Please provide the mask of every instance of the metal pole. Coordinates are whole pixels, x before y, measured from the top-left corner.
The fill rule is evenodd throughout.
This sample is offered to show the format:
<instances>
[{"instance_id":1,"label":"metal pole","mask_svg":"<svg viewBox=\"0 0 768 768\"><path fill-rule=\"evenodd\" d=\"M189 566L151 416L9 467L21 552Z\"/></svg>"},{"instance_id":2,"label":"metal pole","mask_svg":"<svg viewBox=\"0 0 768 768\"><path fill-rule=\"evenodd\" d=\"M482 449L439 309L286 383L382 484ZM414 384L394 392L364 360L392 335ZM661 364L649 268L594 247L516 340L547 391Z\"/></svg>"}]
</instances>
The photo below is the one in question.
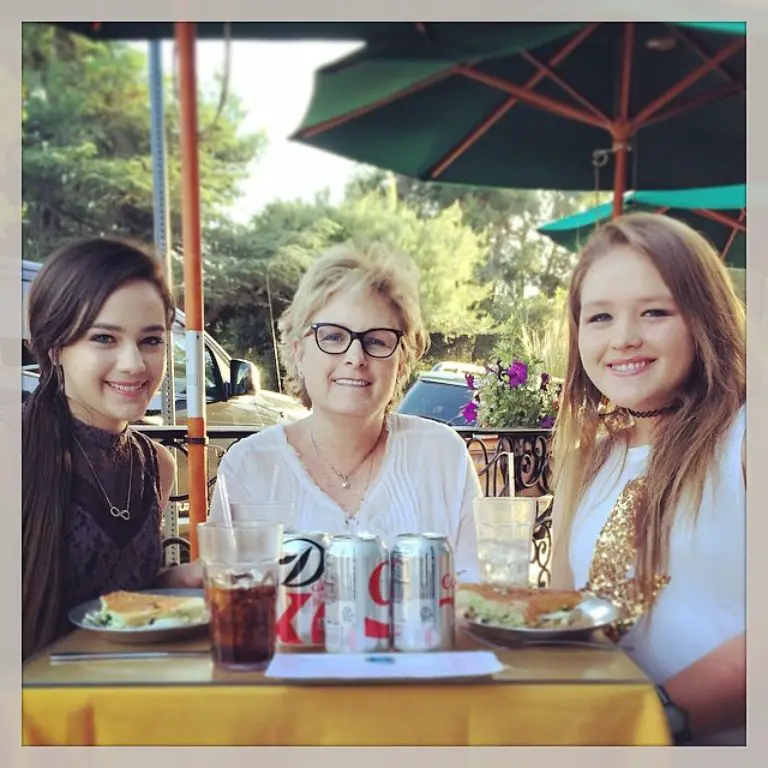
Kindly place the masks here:
<instances>
[{"instance_id":1,"label":"metal pole","mask_svg":"<svg viewBox=\"0 0 768 768\"><path fill-rule=\"evenodd\" d=\"M150 134L153 176L153 204L154 242L158 258L162 259L166 278L172 291L173 281L171 250L169 242L170 220L167 165L166 160L166 139L164 115L163 78L160 40L151 40L149 44L149 84L151 108ZM163 424L175 426L175 411L173 349L174 349L172 333L167 348L167 373L162 385L161 394Z\"/></svg>"},{"instance_id":2,"label":"metal pole","mask_svg":"<svg viewBox=\"0 0 768 768\"><path fill-rule=\"evenodd\" d=\"M282 387L280 366L277 342L275 331L275 325L273 313L271 289L270 284L270 266L268 263L266 273L266 283L268 299L269 315L271 333L275 365L276 379L278 387L278 391L282 394Z\"/></svg>"},{"instance_id":3,"label":"metal pole","mask_svg":"<svg viewBox=\"0 0 768 768\"><path fill-rule=\"evenodd\" d=\"M170 240L170 209L169 204L163 81L161 50L161 40L149 41L149 84L151 111L150 133L153 176L153 207L154 241L157 257L162 260L165 275L169 288L173 290L173 279ZM176 425L174 362L174 336L171 330L166 350L166 374L161 387L161 405L163 424L171 426ZM170 502L163 512L163 530L165 539L179 537L178 503ZM180 562L180 549L178 545L172 545L165 550L165 566ZM178 468L174 468L173 487L178 494Z\"/></svg>"}]
</instances>

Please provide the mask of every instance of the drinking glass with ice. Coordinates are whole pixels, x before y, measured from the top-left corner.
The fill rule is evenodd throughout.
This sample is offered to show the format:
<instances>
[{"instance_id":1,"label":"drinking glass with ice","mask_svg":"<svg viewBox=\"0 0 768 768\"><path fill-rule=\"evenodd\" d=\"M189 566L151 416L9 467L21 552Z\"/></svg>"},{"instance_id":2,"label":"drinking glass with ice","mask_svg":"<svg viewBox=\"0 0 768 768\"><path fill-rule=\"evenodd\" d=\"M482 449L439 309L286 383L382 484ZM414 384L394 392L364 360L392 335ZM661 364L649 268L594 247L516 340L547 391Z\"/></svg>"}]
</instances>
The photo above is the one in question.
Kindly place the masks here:
<instances>
[{"instance_id":1,"label":"drinking glass with ice","mask_svg":"<svg viewBox=\"0 0 768 768\"><path fill-rule=\"evenodd\" d=\"M474 513L481 580L496 586L528 586L532 546L532 538L537 510L536 498L522 497L484 497L474 501Z\"/></svg>"}]
</instances>

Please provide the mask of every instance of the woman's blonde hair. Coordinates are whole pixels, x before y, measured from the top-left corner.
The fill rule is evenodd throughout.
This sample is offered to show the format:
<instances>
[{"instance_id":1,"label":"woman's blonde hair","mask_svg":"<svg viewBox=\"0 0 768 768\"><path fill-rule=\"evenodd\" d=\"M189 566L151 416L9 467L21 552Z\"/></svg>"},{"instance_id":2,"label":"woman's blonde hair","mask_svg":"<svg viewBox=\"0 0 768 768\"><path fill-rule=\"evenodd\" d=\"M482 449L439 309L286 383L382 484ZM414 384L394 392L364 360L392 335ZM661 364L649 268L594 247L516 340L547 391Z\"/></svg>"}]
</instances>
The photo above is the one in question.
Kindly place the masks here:
<instances>
[{"instance_id":1,"label":"woman's blonde hair","mask_svg":"<svg viewBox=\"0 0 768 768\"><path fill-rule=\"evenodd\" d=\"M280 345L281 358L286 371L286 388L307 407L311 407L311 400L296 365L292 343L304 337L308 330L313 316L336 296L368 290L377 293L389 302L398 319L399 330L404 332L401 342L401 355L393 401L397 399L416 364L429 347L429 338L423 323L419 295L420 275L417 267L410 257L378 245L359 247L350 242L331 248L319 256L302 278L292 302L279 319Z\"/></svg>"},{"instance_id":2,"label":"woman's blonde hair","mask_svg":"<svg viewBox=\"0 0 768 768\"><path fill-rule=\"evenodd\" d=\"M614 432L597 412L602 396L585 372L579 352L578 335L581 310L581 289L586 273L598 258L609 257L614 248L629 247L651 259L670 291L695 345L695 359L681 394L682 408L662 420L663 440L655 438L647 472L647 487L643 508L637 512L636 525L637 566L635 576L643 597L651 599L655 575L663 573L667 565L669 532L682 497L690 499L695 516L700 505L705 480L715 458L719 438L725 433L746 397L745 313L717 251L701 235L680 221L659 214L633 213L618 217L596 230L585 244L571 278L566 305L568 316L568 353L567 372L553 439L555 501L553 576L566 568L572 519L586 491L617 443L626 443L620 432ZM606 440L597 439L605 431Z\"/></svg>"}]
</instances>

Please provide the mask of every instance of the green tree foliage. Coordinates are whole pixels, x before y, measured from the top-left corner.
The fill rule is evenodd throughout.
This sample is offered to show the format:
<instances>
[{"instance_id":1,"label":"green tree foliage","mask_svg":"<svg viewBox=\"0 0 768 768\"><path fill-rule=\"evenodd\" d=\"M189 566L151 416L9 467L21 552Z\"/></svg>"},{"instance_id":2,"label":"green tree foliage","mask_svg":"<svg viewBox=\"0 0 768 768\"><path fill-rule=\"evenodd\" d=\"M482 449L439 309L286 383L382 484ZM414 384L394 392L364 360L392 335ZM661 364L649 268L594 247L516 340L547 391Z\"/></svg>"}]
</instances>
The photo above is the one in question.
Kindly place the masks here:
<instances>
[{"instance_id":1,"label":"green tree foliage","mask_svg":"<svg viewBox=\"0 0 768 768\"><path fill-rule=\"evenodd\" d=\"M332 219L332 208L320 197L315 203L277 201L270 204L247 224L240 224L225 220L206 228L203 236L205 305L206 320L210 330L230 351L262 364L268 379L275 383L272 325L290 302L301 277L317 254L334 241L340 225Z\"/></svg>"},{"instance_id":2,"label":"green tree foliage","mask_svg":"<svg viewBox=\"0 0 768 768\"><path fill-rule=\"evenodd\" d=\"M312 202L294 201L274 201L246 225L226 223L207 229L205 234L206 316L215 334L239 353L261 361L266 371L274 370L270 316L270 298L273 321L285 309L302 274L319 254L334 244L352 242L362 246L375 241L406 252L414 257L422 273L422 299L425 318L430 330L448 337L476 333L488 328L489 320L478 308L488 295L488 288L477 282L475 276L485 257L483 239L465 225L457 208L448 209L427 220L421 219L415 211L380 194L370 193L333 207L323 195Z\"/></svg>"},{"instance_id":3,"label":"green tree foliage","mask_svg":"<svg viewBox=\"0 0 768 768\"><path fill-rule=\"evenodd\" d=\"M291 300L301 276L316 257L332 244L380 242L413 255L421 270L423 311L434 341L436 357L485 359L500 335L549 363L557 353L557 338L547 330L573 257L534 232L541 223L593 202L593 197L523 190L502 190L423 183L381 171L367 171L352 180L342 203L333 206L325 193L310 201L274 201L244 225L233 221L226 211L240 196L239 185L265 146L264 135L242 133L243 108L231 93L222 108L219 88L199 95L200 187L203 221L204 294L207 327L231 354L248 358L262 365L265 386L277 386L274 347L275 322ZM23 257L41 260L62 241L73 236L116 233L151 242L153 227L152 171L147 56L141 49L121 43L98 43L37 23L24 23L23 28ZM165 98L172 243L180 251L180 178L178 106L173 75L165 82ZM181 259L177 254L174 267L177 290L182 284Z\"/></svg>"},{"instance_id":4,"label":"green tree foliage","mask_svg":"<svg viewBox=\"0 0 768 768\"><path fill-rule=\"evenodd\" d=\"M594 195L551 191L499 189L423 182L376 169L361 172L348 186L348 195L354 199L372 189L385 189L423 217L429 218L456 204L461 211L464 222L476 232L485 235L487 246L487 258L479 277L494 284L493 301L487 308L497 322L503 322L510 314L521 313L532 288L551 298L562 287L573 264L573 255L537 233L535 229L544 222L570 214L594 202Z\"/></svg>"},{"instance_id":5,"label":"green tree foliage","mask_svg":"<svg viewBox=\"0 0 768 768\"><path fill-rule=\"evenodd\" d=\"M575 261L574 255L536 232L537 227L547 221L562 217L595 203L595 194L534 190L510 190L423 182L376 169L365 169L349 182L347 193L353 200L373 190L379 190L428 221L446 210L458 209L465 224L485 241L485 256L477 270L477 280L491 287L488 298L478 306L492 329L492 334L475 333L449 343L439 343L433 347L437 358L475 359L486 362L495 344L502 342L531 356L544 360L548 369L556 376L563 375L565 368L565 335L562 323L563 301L566 282Z\"/></svg>"},{"instance_id":6,"label":"green tree foliage","mask_svg":"<svg viewBox=\"0 0 768 768\"><path fill-rule=\"evenodd\" d=\"M488 328L488 320L478 308L489 295L489 287L476 279L485 257L483 238L466 225L457 206L447 208L430 218L423 218L412 207L395 202L385 194L371 193L360 198L347 200L338 207L336 214L341 227L339 237L359 243L378 242L411 254L421 271L422 304L425 320L430 331L449 336L481 332Z\"/></svg>"},{"instance_id":7,"label":"green tree foliage","mask_svg":"<svg viewBox=\"0 0 768 768\"><path fill-rule=\"evenodd\" d=\"M135 237L151 243L153 230L152 173L147 56L143 51L123 43L97 43L43 24L25 23L22 28L23 100L22 183L24 204L23 257L41 260L64 238L111 233ZM201 204L203 216L214 217L238 198L238 183L246 177L248 164L259 155L266 143L262 134L240 135L243 108L233 95L218 112L218 94L201 94L199 101ZM171 78L167 78L165 100L165 116L168 135L168 170L173 232L179 235L180 184L178 107Z\"/></svg>"}]
</instances>

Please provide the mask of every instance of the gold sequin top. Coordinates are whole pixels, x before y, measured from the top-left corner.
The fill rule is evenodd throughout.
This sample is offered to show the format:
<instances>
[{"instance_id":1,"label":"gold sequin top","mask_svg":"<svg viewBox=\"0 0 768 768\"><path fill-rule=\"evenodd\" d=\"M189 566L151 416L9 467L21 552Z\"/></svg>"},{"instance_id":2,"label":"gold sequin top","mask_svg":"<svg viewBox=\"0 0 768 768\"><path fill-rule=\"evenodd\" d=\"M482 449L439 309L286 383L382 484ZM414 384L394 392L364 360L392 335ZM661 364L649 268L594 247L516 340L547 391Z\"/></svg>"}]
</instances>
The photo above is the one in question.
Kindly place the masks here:
<instances>
[{"instance_id":1,"label":"gold sequin top","mask_svg":"<svg viewBox=\"0 0 768 768\"><path fill-rule=\"evenodd\" d=\"M616 642L629 631L652 606L643 596L634 577L637 554L635 543L636 535L635 529L637 510L643 499L646 478L642 475L627 482L614 505L597 541L590 568L587 589L617 605L622 613L622 619L611 627L607 634ZM670 579L665 575L656 575L653 600Z\"/></svg>"}]
</instances>

